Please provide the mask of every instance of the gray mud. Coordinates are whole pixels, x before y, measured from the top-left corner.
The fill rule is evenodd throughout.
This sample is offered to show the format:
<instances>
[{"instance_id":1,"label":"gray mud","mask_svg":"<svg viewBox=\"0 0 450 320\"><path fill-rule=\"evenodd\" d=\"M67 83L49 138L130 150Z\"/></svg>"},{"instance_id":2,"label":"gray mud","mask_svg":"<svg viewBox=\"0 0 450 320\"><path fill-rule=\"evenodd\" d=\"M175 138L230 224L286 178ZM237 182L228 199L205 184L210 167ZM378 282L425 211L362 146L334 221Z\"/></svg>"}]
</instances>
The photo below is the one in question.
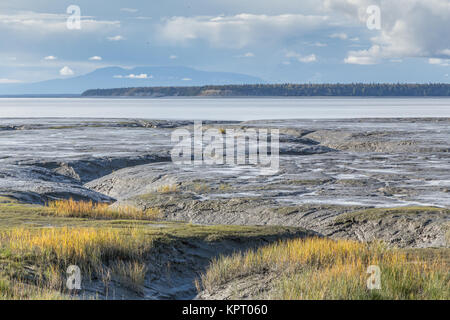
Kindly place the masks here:
<instances>
[{"instance_id":1,"label":"gray mud","mask_svg":"<svg viewBox=\"0 0 450 320\"><path fill-rule=\"evenodd\" d=\"M42 204L52 199L69 198L132 204L144 208L161 207L166 219L206 224L269 225L300 226L329 236L362 240L380 238L394 245L416 247L447 246L446 233L448 229L450 198L450 118L432 119L287 120L232 122L205 122L203 128L280 128L280 171L270 176L260 176L260 168L252 166L179 166L170 161L171 142L170 135L175 128L192 128L192 122L124 119L119 120L59 119L0 119L0 195L9 195L26 202ZM346 213L375 208L402 207L435 207L443 209L440 214L411 214L404 216L386 215L378 220L339 223L335 220ZM159 192L165 186L175 186L175 192Z\"/></svg>"},{"instance_id":2,"label":"gray mud","mask_svg":"<svg viewBox=\"0 0 450 320\"><path fill-rule=\"evenodd\" d=\"M118 281L114 279L107 284L99 278L84 284L85 289L79 294L85 298L93 297L104 299L122 299L181 300L193 299L197 296L198 290L195 283L201 274L205 272L210 262L221 255L229 255L272 243L281 239L297 238L316 235L307 231L285 229L280 235L270 235L254 237L232 238L222 239L218 241L209 241L205 239L187 239L183 241L177 241L172 244L162 243L156 243L155 247L149 255L147 266L148 270L144 286L138 291L129 289Z\"/></svg>"}]
</instances>

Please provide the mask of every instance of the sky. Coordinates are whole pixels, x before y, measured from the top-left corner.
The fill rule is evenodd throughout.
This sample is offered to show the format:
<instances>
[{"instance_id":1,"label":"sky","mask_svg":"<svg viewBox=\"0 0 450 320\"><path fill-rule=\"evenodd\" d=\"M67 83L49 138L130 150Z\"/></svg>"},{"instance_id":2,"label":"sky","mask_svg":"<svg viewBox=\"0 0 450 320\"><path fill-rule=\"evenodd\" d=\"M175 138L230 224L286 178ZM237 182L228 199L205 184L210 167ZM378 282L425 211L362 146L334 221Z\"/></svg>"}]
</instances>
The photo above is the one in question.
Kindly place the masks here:
<instances>
[{"instance_id":1,"label":"sky","mask_svg":"<svg viewBox=\"0 0 450 320\"><path fill-rule=\"evenodd\" d=\"M450 83L450 0L209 0L168 0L162 1L120 0L39 0L1 0L0 5L0 83L23 83L78 76L102 67L117 66L128 68L139 66L189 66L200 70L237 72L259 77L269 82L280 83L412 82L417 83L439 82ZM77 7L80 12L80 29L77 24Z\"/></svg>"}]
</instances>

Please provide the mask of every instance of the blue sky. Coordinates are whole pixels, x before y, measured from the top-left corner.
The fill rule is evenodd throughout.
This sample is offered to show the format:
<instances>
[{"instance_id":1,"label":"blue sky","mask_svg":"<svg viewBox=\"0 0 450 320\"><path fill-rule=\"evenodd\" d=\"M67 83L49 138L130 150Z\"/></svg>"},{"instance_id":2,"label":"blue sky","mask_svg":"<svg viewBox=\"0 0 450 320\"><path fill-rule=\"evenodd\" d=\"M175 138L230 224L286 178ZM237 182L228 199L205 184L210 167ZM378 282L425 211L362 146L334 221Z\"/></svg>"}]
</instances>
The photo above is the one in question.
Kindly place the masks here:
<instances>
[{"instance_id":1,"label":"blue sky","mask_svg":"<svg viewBox=\"0 0 450 320\"><path fill-rule=\"evenodd\" d=\"M243 73L260 77L270 82L449 82L450 66L450 0L246 0L137 1L47 0L7 0L0 2L0 83L21 83L76 76L107 66L133 67L138 66L187 66L209 71L227 71ZM72 4L81 8L81 30L67 29L67 9ZM368 28L367 21L374 18L373 11L367 13L367 8L374 5L380 9L380 28Z\"/></svg>"}]
</instances>

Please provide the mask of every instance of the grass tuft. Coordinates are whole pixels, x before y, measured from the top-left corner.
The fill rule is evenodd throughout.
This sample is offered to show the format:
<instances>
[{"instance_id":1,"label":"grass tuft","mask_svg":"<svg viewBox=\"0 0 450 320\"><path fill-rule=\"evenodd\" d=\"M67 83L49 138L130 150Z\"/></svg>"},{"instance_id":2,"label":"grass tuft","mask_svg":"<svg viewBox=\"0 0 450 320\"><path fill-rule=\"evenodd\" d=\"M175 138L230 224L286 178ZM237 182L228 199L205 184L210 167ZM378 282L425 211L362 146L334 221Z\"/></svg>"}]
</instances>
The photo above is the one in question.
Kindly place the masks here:
<instances>
[{"instance_id":1,"label":"grass tuft","mask_svg":"<svg viewBox=\"0 0 450 320\"><path fill-rule=\"evenodd\" d=\"M4 231L0 231L0 241L2 249L23 257L29 256L38 264L46 264L50 263L64 269L71 265L78 265L81 269L88 270L93 270L102 266L103 261L114 260L141 260L145 258L145 254L149 251L152 246L152 241L146 237L143 231L139 228L116 229L112 228L72 228L65 227L61 228L50 228L34 229L16 228Z\"/></svg>"},{"instance_id":2,"label":"grass tuft","mask_svg":"<svg viewBox=\"0 0 450 320\"><path fill-rule=\"evenodd\" d=\"M119 282L121 284L125 287L139 294L142 294L143 289L145 282L145 277L148 269L145 263L134 261L127 262L119 261L113 265L111 269L112 273Z\"/></svg>"},{"instance_id":3,"label":"grass tuft","mask_svg":"<svg viewBox=\"0 0 450 320\"><path fill-rule=\"evenodd\" d=\"M386 208L375 208L360 210L348 213L342 214L336 218L335 222L340 223L369 220L375 220L391 216L403 216L425 214L450 214L450 209L434 207L414 206L408 207Z\"/></svg>"},{"instance_id":4,"label":"grass tuft","mask_svg":"<svg viewBox=\"0 0 450 320\"><path fill-rule=\"evenodd\" d=\"M103 280L103 271L118 266L131 266L123 269L130 272L130 283L137 284L145 277L146 270L140 267L147 261L150 251L153 247L153 237L147 235L142 228L72 228L64 227L62 228L48 228L34 229L16 228L0 231L0 248L1 258L6 258L10 261L12 273L9 274L8 279L0 281L0 297L7 299L21 299L46 298L67 298L71 294L65 286L66 269L71 265L77 265L82 270L82 278L88 281L94 276Z\"/></svg>"},{"instance_id":5,"label":"grass tuft","mask_svg":"<svg viewBox=\"0 0 450 320\"><path fill-rule=\"evenodd\" d=\"M310 238L283 241L241 254L218 258L211 263L206 273L201 276L201 281L203 288L211 292L219 286L238 278L256 274L275 273L281 277L274 285L271 299L448 299L450 295L450 276L446 265L440 260L428 262L416 257L408 258L406 253L387 248L380 243L363 244L359 242L343 240L337 241L321 238ZM381 270L381 290L367 290L366 283L369 276L366 272L369 265L378 265Z\"/></svg>"},{"instance_id":6,"label":"grass tuft","mask_svg":"<svg viewBox=\"0 0 450 320\"><path fill-rule=\"evenodd\" d=\"M178 186L174 184L170 185L166 185L160 186L157 190L157 192L162 193L173 193L178 191Z\"/></svg>"},{"instance_id":7,"label":"grass tuft","mask_svg":"<svg viewBox=\"0 0 450 320\"><path fill-rule=\"evenodd\" d=\"M72 217L98 219L121 219L144 220L155 220L161 217L161 213L159 209L153 208L143 210L130 206L123 206L114 208L105 203L94 203L91 201L76 201L72 199L67 200L59 200L48 203L48 206L51 210L47 213L62 217Z\"/></svg>"}]
</instances>

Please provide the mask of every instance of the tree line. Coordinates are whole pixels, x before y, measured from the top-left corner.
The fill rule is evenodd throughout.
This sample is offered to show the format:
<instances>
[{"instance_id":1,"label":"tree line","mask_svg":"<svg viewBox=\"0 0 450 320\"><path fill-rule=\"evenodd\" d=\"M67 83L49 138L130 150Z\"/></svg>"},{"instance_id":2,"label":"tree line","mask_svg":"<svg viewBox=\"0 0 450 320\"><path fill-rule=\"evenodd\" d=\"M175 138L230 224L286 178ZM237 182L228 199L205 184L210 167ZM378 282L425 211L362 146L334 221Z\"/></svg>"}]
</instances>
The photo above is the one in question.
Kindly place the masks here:
<instances>
[{"instance_id":1,"label":"tree line","mask_svg":"<svg viewBox=\"0 0 450 320\"><path fill-rule=\"evenodd\" d=\"M237 85L215 85L183 87L141 87L125 88L103 89L94 89L85 91L81 96L130 96L153 97L176 96L267 96L279 96L283 97L296 96L338 96L355 97L366 96L383 97L406 96L415 97L438 96L450 96L450 84L441 83L419 84L384 84L376 83L372 84L360 83L353 83L351 84L259 84Z\"/></svg>"}]
</instances>

